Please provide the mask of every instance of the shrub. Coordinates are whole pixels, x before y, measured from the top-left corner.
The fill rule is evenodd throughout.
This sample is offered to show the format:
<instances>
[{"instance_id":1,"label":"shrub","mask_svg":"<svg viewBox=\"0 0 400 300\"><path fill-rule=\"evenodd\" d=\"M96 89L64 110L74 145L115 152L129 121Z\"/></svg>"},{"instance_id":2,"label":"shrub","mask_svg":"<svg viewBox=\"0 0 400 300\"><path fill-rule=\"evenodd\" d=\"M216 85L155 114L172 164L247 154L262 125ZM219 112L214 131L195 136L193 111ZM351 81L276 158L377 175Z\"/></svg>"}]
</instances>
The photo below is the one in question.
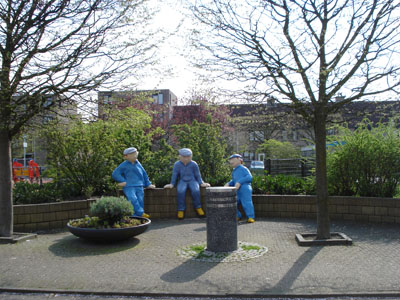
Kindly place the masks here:
<instances>
[{"instance_id":1,"label":"shrub","mask_svg":"<svg viewBox=\"0 0 400 300\"><path fill-rule=\"evenodd\" d=\"M112 226L113 224L121 221L125 217L129 216L133 214L133 208L131 203L122 197L102 197L90 206L90 215L97 217L104 222L108 222L108 224Z\"/></svg>"},{"instance_id":2,"label":"shrub","mask_svg":"<svg viewBox=\"0 0 400 300\"><path fill-rule=\"evenodd\" d=\"M195 120L191 125L186 124L173 126L174 130L174 135L177 137L180 147L190 148L193 152L193 160L198 163L202 178L204 182L207 182L214 186L217 185L223 185L230 180L230 169L227 163L228 154L226 141L223 137L221 124L211 122L211 120L207 123L200 123ZM177 153L175 158L178 158Z\"/></svg>"},{"instance_id":3,"label":"shrub","mask_svg":"<svg viewBox=\"0 0 400 300\"><path fill-rule=\"evenodd\" d=\"M62 193L57 187L56 183L48 183L41 185L35 183L31 184L27 182L19 182L14 185L13 194L13 203L17 205L20 204L30 204L45 203L56 202L62 200Z\"/></svg>"},{"instance_id":4,"label":"shrub","mask_svg":"<svg viewBox=\"0 0 400 300\"><path fill-rule=\"evenodd\" d=\"M399 182L400 158L400 140L396 128L391 124L387 125L381 124L374 128L370 122L365 121L353 132L344 129L344 135L335 138L341 141L327 157L328 169L329 193L336 195L378 197L393 197L396 193L396 188Z\"/></svg>"},{"instance_id":5,"label":"shrub","mask_svg":"<svg viewBox=\"0 0 400 300\"><path fill-rule=\"evenodd\" d=\"M288 195L305 194L315 194L315 177L300 178L302 177L283 175L257 175L253 176L253 180L252 185L254 194L284 194Z\"/></svg>"}]
</instances>

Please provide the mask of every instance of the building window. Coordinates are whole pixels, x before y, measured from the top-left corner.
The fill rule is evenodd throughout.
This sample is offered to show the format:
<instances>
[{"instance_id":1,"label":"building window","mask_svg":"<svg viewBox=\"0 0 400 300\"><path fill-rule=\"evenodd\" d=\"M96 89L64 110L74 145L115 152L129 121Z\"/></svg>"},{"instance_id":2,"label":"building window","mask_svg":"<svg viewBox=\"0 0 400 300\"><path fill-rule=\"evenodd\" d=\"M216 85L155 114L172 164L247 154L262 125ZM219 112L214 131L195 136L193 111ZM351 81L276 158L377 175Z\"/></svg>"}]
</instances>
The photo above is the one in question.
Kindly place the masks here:
<instances>
[{"instance_id":1,"label":"building window","mask_svg":"<svg viewBox=\"0 0 400 300\"><path fill-rule=\"evenodd\" d=\"M251 131L249 135L250 141L256 141L263 142L264 140L264 132L262 131L253 131L252 133Z\"/></svg>"},{"instance_id":2,"label":"building window","mask_svg":"<svg viewBox=\"0 0 400 300\"><path fill-rule=\"evenodd\" d=\"M154 103L157 104L161 105L164 104L163 94L159 93L161 94L156 94L151 97L154 99Z\"/></svg>"},{"instance_id":3,"label":"building window","mask_svg":"<svg viewBox=\"0 0 400 300\"><path fill-rule=\"evenodd\" d=\"M52 116L44 116L43 119L43 124L45 124L53 120L55 118Z\"/></svg>"},{"instance_id":4,"label":"building window","mask_svg":"<svg viewBox=\"0 0 400 300\"><path fill-rule=\"evenodd\" d=\"M108 95L104 96L104 104L112 104L113 100L112 102L112 98L111 95Z\"/></svg>"},{"instance_id":5,"label":"building window","mask_svg":"<svg viewBox=\"0 0 400 300\"><path fill-rule=\"evenodd\" d=\"M287 135L287 131L283 130L282 133L282 141L287 141L287 137L288 139Z\"/></svg>"},{"instance_id":6,"label":"building window","mask_svg":"<svg viewBox=\"0 0 400 300\"><path fill-rule=\"evenodd\" d=\"M293 141L297 141L298 140L298 136L297 131L293 131Z\"/></svg>"},{"instance_id":7,"label":"building window","mask_svg":"<svg viewBox=\"0 0 400 300\"><path fill-rule=\"evenodd\" d=\"M51 106L53 101L52 102L52 97L46 97L46 101L44 102L43 107L46 107L44 108Z\"/></svg>"}]
</instances>

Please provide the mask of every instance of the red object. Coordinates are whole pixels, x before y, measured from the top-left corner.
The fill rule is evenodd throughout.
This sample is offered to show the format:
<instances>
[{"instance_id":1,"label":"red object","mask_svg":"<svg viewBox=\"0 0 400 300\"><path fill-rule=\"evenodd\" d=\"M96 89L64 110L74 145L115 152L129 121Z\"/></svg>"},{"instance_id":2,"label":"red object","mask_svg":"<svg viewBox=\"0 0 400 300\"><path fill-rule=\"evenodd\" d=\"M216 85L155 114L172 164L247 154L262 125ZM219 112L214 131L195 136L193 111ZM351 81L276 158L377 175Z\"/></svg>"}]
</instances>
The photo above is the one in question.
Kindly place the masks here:
<instances>
[{"instance_id":1,"label":"red object","mask_svg":"<svg viewBox=\"0 0 400 300\"><path fill-rule=\"evenodd\" d=\"M21 170L23 166L22 164L17 162L18 161L14 161L12 165L12 172L13 180L15 183L19 181L20 179L18 175L17 177L16 171L17 169Z\"/></svg>"},{"instance_id":2,"label":"red object","mask_svg":"<svg viewBox=\"0 0 400 300\"><path fill-rule=\"evenodd\" d=\"M28 164L29 174L29 178L31 179L35 178L33 177L39 178L40 175L39 170L39 166L33 159L31 160L30 160Z\"/></svg>"}]
</instances>

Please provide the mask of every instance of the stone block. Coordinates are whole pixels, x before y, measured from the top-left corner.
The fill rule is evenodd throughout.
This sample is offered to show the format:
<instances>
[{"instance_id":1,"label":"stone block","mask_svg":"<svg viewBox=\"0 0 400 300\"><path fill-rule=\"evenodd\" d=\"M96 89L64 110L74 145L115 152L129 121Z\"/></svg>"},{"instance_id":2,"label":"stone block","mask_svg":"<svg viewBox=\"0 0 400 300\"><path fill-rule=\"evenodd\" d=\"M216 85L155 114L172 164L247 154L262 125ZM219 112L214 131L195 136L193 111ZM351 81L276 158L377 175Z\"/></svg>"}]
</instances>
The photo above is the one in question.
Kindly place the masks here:
<instances>
[{"instance_id":1,"label":"stone block","mask_svg":"<svg viewBox=\"0 0 400 300\"><path fill-rule=\"evenodd\" d=\"M336 210L337 212L338 213L342 213L340 214L347 213L349 212L349 206L345 205L338 205Z\"/></svg>"},{"instance_id":2,"label":"stone block","mask_svg":"<svg viewBox=\"0 0 400 300\"><path fill-rule=\"evenodd\" d=\"M37 229L38 231L43 230L49 230L50 228L49 224L51 223L48 222L40 222L42 223L37 223Z\"/></svg>"},{"instance_id":3,"label":"stone block","mask_svg":"<svg viewBox=\"0 0 400 300\"><path fill-rule=\"evenodd\" d=\"M151 214L151 219L157 219L161 218L161 213L157 212L155 212Z\"/></svg>"},{"instance_id":4,"label":"stone block","mask_svg":"<svg viewBox=\"0 0 400 300\"><path fill-rule=\"evenodd\" d=\"M51 205L50 203L49 211L52 212L58 212L63 210L63 204L61 203L52 203Z\"/></svg>"},{"instance_id":5,"label":"stone block","mask_svg":"<svg viewBox=\"0 0 400 300\"><path fill-rule=\"evenodd\" d=\"M307 213L311 212L311 205L309 204L301 204L299 208L299 212L300 211Z\"/></svg>"},{"instance_id":6,"label":"stone block","mask_svg":"<svg viewBox=\"0 0 400 300\"><path fill-rule=\"evenodd\" d=\"M329 213L336 213L337 211L337 205L331 205L333 204L329 205Z\"/></svg>"},{"instance_id":7,"label":"stone block","mask_svg":"<svg viewBox=\"0 0 400 300\"><path fill-rule=\"evenodd\" d=\"M14 224L13 227L13 231L16 232L25 232L25 225L23 224Z\"/></svg>"},{"instance_id":8,"label":"stone block","mask_svg":"<svg viewBox=\"0 0 400 300\"><path fill-rule=\"evenodd\" d=\"M82 200L80 201L76 201L75 204L75 209L85 209L89 207L89 204L90 202L86 200Z\"/></svg>"},{"instance_id":9,"label":"stone block","mask_svg":"<svg viewBox=\"0 0 400 300\"><path fill-rule=\"evenodd\" d=\"M375 207L375 215L382 216L387 216L388 214L388 208L386 207Z\"/></svg>"},{"instance_id":10,"label":"stone block","mask_svg":"<svg viewBox=\"0 0 400 300\"><path fill-rule=\"evenodd\" d=\"M360 206L353 205L349 206L349 213L354 214L361 214L362 212L362 207Z\"/></svg>"},{"instance_id":11,"label":"stone block","mask_svg":"<svg viewBox=\"0 0 400 300\"><path fill-rule=\"evenodd\" d=\"M306 213L304 212L292 212L293 217L296 218L304 218L306 217Z\"/></svg>"},{"instance_id":12,"label":"stone block","mask_svg":"<svg viewBox=\"0 0 400 300\"><path fill-rule=\"evenodd\" d=\"M50 212L46 213L43 213L43 221L46 222L52 221L56 220L56 213L54 212Z\"/></svg>"},{"instance_id":13,"label":"stone block","mask_svg":"<svg viewBox=\"0 0 400 300\"><path fill-rule=\"evenodd\" d=\"M292 212L298 212L299 210L299 205L297 204L287 204L287 211Z\"/></svg>"},{"instance_id":14,"label":"stone block","mask_svg":"<svg viewBox=\"0 0 400 300\"><path fill-rule=\"evenodd\" d=\"M22 206L24 207L24 214L32 214L37 213L37 205L26 205Z\"/></svg>"},{"instance_id":15,"label":"stone block","mask_svg":"<svg viewBox=\"0 0 400 300\"><path fill-rule=\"evenodd\" d=\"M365 222L369 221L369 216L367 215L355 215L356 221Z\"/></svg>"},{"instance_id":16,"label":"stone block","mask_svg":"<svg viewBox=\"0 0 400 300\"><path fill-rule=\"evenodd\" d=\"M375 211L375 208L370 206L362 206L362 214L367 216L370 215L374 215Z\"/></svg>"},{"instance_id":17,"label":"stone block","mask_svg":"<svg viewBox=\"0 0 400 300\"><path fill-rule=\"evenodd\" d=\"M280 211L280 217L285 218L291 218L293 217L293 213L291 212L286 211L282 211L281 213Z\"/></svg>"},{"instance_id":18,"label":"stone block","mask_svg":"<svg viewBox=\"0 0 400 300\"><path fill-rule=\"evenodd\" d=\"M354 214L344 214L343 217L344 220L353 221L357 220L356 219Z\"/></svg>"},{"instance_id":19,"label":"stone block","mask_svg":"<svg viewBox=\"0 0 400 300\"><path fill-rule=\"evenodd\" d=\"M24 206L18 205L14 205L13 208L13 214L15 215L24 214Z\"/></svg>"},{"instance_id":20,"label":"stone block","mask_svg":"<svg viewBox=\"0 0 400 300\"><path fill-rule=\"evenodd\" d=\"M387 216L382 216L382 222L389 223L395 223L396 219L395 217Z\"/></svg>"},{"instance_id":21,"label":"stone block","mask_svg":"<svg viewBox=\"0 0 400 300\"><path fill-rule=\"evenodd\" d=\"M32 223L36 223L43 222L43 213L38 213L40 214L32 214L31 217L31 221Z\"/></svg>"},{"instance_id":22,"label":"stone block","mask_svg":"<svg viewBox=\"0 0 400 300\"><path fill-rule=\"evenodd\" d=\"M79 210L71 210L69 211L68 212L68 218L71 219L75 219L83 217L81 215L81 211Z\"/></svg>"},{"instance_id":23,"label":"stone block","mask_svg":"<svg viewBox=\"0 0 400 300\"><path fill-rule=\"evenodd\" d=\"M371 222L378 222L378 223L382 222L382 220L381 216L369 216L369 217L368 221Z\"/></svg>"},{"instance_id":24,"label":"stone block","mask_svg":"<svg viewBox=\"0 0 400 300\"><path fill-rule=\"evenodd\" d=\"M334 214L330 214L330 217L333 221L333 219L335 220L339 220L343 219L343 214L336 213Z\"/></svg>"},{"instance_id":25,"label":"stone block","mask_svg":"<svg viewBox=\"0 0 400 300\"><path fill-rule=\"evenodd\" d=\"M63 220L67 220L69 219L69 215L68 211L57 211L56 214L56 220L59 221Z\"/></svg>"},{"instance_id":26,"label":"stone block","mask_svg":"<svg viewBox=\"0 0 400 300\"><path fill-rule=\"evenodd\" d=\"M24 231L27 232L35 232L37 229L37 223L27 223L29 224L24 224Z\"/></svg>"},{"instance_id":27,"label":"stone block","mask_svg":"<svg viewBox=\"0 0 400 300\"><path fill-rule=\"evenodd\" d=\"M66 223L62 221L52 221L50 222L49 223L49 229L57 229L66 227Z\"/></svg>"},{"instance_id":28,"label":"stone block","mask_svg":"<svg viewBox=\"0 0 400 300\"><path fill-rule=\"evenodd\" d=\"M29 214L25 214L23 215L19 215L15 217L17 218L14 218L14 224L26 224L31 223L31 215Z\"/></svg>"},{"instance_id":29,"label":"stone block","mask_svg":"<svg viewBox=\"0 0 400 300\"><path fill-rule=\"evenodd\" d=\"M62 204L61 206L61 210L64 211L74 210L75 208L75 201L67 201L60 203Z\"/></svg>"},{"instance_id":30,"label":"stone block","mask_svg":"<svg viewBox=\"0 0 400 300\"><path fill-rule=\"evenodd\" d=\"M50 205L48 204L38 204L37 207L37 213L45 213L49 212L50 209Z\"/></svg>"}]
</instances>

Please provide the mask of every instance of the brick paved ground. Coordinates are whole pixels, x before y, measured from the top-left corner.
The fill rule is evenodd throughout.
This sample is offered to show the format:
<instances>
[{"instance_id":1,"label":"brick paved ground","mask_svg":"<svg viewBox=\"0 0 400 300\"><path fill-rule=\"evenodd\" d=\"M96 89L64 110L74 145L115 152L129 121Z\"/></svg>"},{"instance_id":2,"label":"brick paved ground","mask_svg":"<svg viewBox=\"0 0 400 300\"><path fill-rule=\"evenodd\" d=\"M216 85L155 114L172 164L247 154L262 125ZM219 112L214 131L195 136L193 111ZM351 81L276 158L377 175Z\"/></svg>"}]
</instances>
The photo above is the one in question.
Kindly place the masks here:
<instances>
[{"instance_id":1,"label":"brick paved ground","mask_svg":"<svg viewBox=\"0 0 400 300\"><path fill-rule=\"evenodd\" d=\"M268 253L264 256L243 262L223 263L210 263L187 260L177 256L176 251L179 247L206 241L206 228L204 220L188 219L181 222L174 220L154 220L149 230L135 239L116 244L93 244L77 238L66 232L39 235L37 239L18 244L8 245L0 245L0 288L14 288L76 291L76 290L149 294L155 293L193 295L253 295L257 296L286 295L348 295L353 294L400 295L400 251L400 225L359 224L347 222L336 222L332 224L332 231L343 232L353 239L354 246L314 247L310 248L297 246L294 235L301 232L315 232L315 224L311 220L258 219L255 224L245 224L238 226L238 240L260 244L269 248Z\"/></svg>"}]
</instances>

